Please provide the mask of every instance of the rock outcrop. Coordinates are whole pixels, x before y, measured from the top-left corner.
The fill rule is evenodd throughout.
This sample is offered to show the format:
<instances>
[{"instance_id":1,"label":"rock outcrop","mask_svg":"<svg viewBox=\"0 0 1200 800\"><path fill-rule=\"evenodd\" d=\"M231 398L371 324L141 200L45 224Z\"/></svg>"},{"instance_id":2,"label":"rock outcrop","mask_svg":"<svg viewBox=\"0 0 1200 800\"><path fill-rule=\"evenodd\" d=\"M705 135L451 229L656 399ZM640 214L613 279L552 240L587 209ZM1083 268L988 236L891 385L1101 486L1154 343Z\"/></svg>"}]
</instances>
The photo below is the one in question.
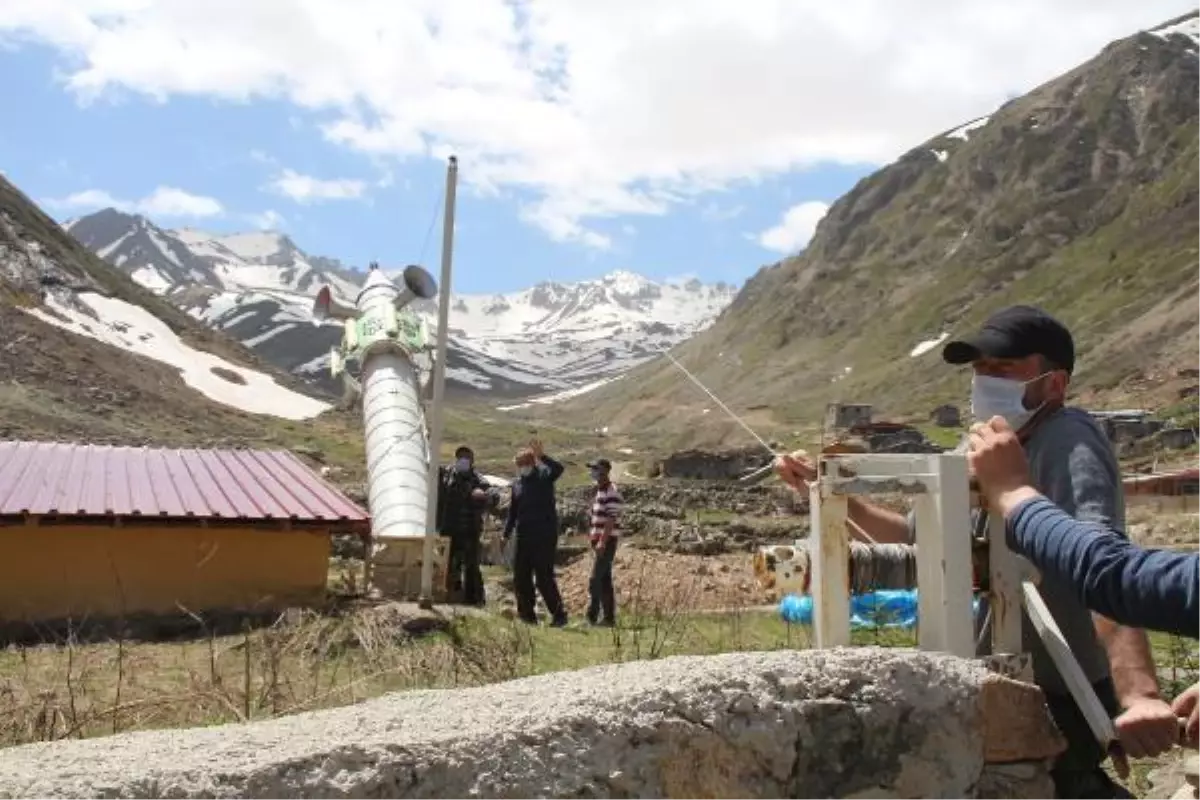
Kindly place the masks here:
<instances>
[{"instance_id":1,"label":"rock outcrop","mask_svg":"<svg viewBox=\"0 0 1200 800\"><path fill-rule=\"evenodd\" d=\"M893 649L855 648L823 651L744 653L627 663L545 675L475 689L398 693L350 707L285 717L266 722L183 731L140 732L99 739L24 746L0 752L0 796L214 797L1042 797L1051 792L1045 761L1063 748L1036 688L987 671L981 664L944 655Z\"/></svg>"}]
</instances>

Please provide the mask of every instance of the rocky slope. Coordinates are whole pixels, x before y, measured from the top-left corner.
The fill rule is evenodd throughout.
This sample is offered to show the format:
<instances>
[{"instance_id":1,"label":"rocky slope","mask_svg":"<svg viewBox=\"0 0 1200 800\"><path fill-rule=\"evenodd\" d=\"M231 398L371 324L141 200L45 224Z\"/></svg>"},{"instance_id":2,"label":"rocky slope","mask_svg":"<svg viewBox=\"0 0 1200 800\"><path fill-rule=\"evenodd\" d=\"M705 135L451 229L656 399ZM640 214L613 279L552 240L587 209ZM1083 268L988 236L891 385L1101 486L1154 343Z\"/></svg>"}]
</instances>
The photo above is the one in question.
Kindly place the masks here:
<instances>
[{"instance_id":1,"label":"rocky slope","mask_svg":"<svg viewBox=\"0 0 1200 800\"><path fill-rule=\"evenodd\" d=\"M89 253L7 181L0 177L0 438L78 439L126 444L231 445L276 443L292 424L285 419L306 419L305 425L291 428L299 433L314 424L306 420L329 408L331 399L268 363L234 341L200 323Z\"/></svg>"},{"instance_id":2,"label":"rocky slope","mask_svg":"<svg viewBox=\"0 0 1200 800\"><path fill-rule=\"evenodd\" d=\"M997 109L993 114L934 137L862 181L832 206L806 250L755 274L713 326L675 351L676 357L722 398L764 428L782 431L820 418L828 401L873 403L883 414L928 413L938 402L963 402L968 390L965 376L941 363L938 342L966 331L998 307L1016 302L1039 303L1071 325L1080 351L1075 384L1083 402L1147 405L1178 399L1180 370L1196 367L1197 312L1197 16L1193 14L1113 43L1088 62ZM560 410L570 419L603 421L615 431L651 428L679 431L677 441L744 439L746 435L669 363L660 358Z\"/></svg>"},{"instance_id":3,"label":"rocky slope","mask_svg":"<svg viewBox=\"0 0 1200 800\"><path fill-rule=\"evenodd\" d=\"M0 176L0 439L72 440L126 445L291 448L315 465L328 466L330 479L350 487L364 479L361 415L328 407L336 400L219 331L208 326L90 252L4 178ZM528 437L526 426L450 408L446 417L445 448L470 440L484 460L508 467L514 446ZM552 441L557 453L590 447L591 441L557 430Z\"/></svg>"},{"instance_id":4,"label":"rocky slope","mask_svg":"<svg viewBox=\"0 0 1200 800\"><path fill-rule=\"evenodd\" d=\"M734 287L691 282L659 284L629 273L616 272L598 280L569 284L546 282L521 292L504 295L462 295L453 299L446 378L451 392L513 397L546 396L581 390L618 375L706 327L734 296ZM335 390L327 372L329 349L341 338L339 325L312 326L311 296L326 283L351 304L364 275L332 259L309 256L284 234L261 232L220 236L193 230L164 230L143 217L108 209L65 223L66 229L93 252L212 327L225 331L273 363ZM436 327L436 304L422 301L415 306Z\"/></svg>"}]
</instances>

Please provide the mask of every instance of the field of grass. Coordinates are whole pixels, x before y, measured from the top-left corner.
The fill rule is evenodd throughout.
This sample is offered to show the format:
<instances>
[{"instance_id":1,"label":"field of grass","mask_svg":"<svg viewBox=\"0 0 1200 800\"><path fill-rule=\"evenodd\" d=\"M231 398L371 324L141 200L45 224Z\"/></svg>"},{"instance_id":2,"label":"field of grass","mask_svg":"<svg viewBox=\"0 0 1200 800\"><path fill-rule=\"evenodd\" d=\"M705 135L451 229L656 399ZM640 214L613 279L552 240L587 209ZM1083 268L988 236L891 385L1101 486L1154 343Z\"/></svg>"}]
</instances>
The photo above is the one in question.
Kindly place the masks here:
<instances>
[{"instance_id":1,"label":"field of grass","mask_svg":"<svg viewBox=\"0 0 1200 800\"><path fill-rule=\"evenodd\" d=\"M620 628L606 629L576 625L564 630L535 628L492 614L450 616L446 629L422 636L404 634L399 618L385 606L326 616L309 612L276 625L235 635L156 643L125 641L82 643L70 640L0 651L0 746L59 739L98 736L129 730L207 725L254 720L351 703L390 691L468 686L593 665L682 654L708 654L740 650L801 649L809 645L809 631L762 612L691 615L680 613L630 614ZM909 637L884 631L856 636L861 643L909 644Z\"/></svg>"}]
</instances>

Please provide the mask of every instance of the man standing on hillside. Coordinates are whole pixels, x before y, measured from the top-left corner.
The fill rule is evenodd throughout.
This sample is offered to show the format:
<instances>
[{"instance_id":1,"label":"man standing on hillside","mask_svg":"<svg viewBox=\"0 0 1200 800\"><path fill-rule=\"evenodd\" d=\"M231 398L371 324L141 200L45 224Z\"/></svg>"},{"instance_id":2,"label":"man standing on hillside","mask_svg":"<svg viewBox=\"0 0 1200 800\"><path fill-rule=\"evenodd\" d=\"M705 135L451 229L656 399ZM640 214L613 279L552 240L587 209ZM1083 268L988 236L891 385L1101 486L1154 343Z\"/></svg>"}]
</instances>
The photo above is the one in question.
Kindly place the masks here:
<instances>
[{"instance_id":1,"label":"man standing on hillside","mask_svg":"<svg viewBox=\"0 0 1200 800\"><path fill-rule=\"evenodd\" d=\"M519 475L512 485L510 505L503 535L506 542L515 530L516 542L513 564L513 577L519 618L530 624L537 624L535 585L552 617L552 626L561 627L567 625L567 616L555 577L554 565L559 529L555 493L557 481L564 471L563 465L545 454L541 442L535 438L528 447L518 452L514 460Z\"/></svg>"},{"instance_id":2,"label":"man standing on hillside","mask_svg":"<svg viewBox=\"0 0 1200 800\"><path fill-rule=\"evenodd\" d=\"M622 509L622 498L616 486L611 480L611 461L601 458L587 465L592 479L596 485L596 492L592 500L590 523L590 541L594 554L593 566L589 587L589 606L586 619L593 625L615 626L615 592L613 584L613 563L618 543L620 514Z\"/></svg>"},{"instance_id":3,"label":"man standing on hillside","mask_svg":"<svg viewBox=\"0 0 1200 800\"><path fill-rule=\"evenodd\" d=\"M488 483L474 468L474 453L469 447L461 446L455 451L455 463L452 468L439 467L439 488L437 500L437 529L450 540L448 579L450 593L462 592L462 601L469 605L484 606L485 598L481 568L481 540L483 515L488 501L495 494Z\"/></svg>"},{"instance_id":4,"label":"man standing on hillside","mask_svg":"<svg viewBox=\"0 0 1200 800\"><path fill-rule=\"evenodd\" d=\"M945 344L942 357L950 364L973 366L972 413L978 422L1001 416L1017 434L1027 454L1033 485L1052 502L1077 519L1094 523L1124 536L1124 498L1118 463L1109 440L1089 413L1063 405L1076 358L1072 336L1062 324L1043 311L1027 306L1015 306L998 311L970 338ZM1178 739L1178 724L1169 705L1160 696L1146 632L1088 613L1071 586L1042 576L1041 592L1074 654L1114 721L1124 750L1131 757L1152 757L1168 750ZM1106 758L1028 619L1024 617L1025 648L1033 654L1035 681L1044 691L1050 711L1069 744L1052 769L1058 798L1125 798L1133 796L1110 779L1100 765ZM879 543L916 541L913 518L850 497L849 517ZM817 479L812 463L785 455L776 466L781 477L795 488L807 491L807 482ZM986 513L973 512L974 532L982 536L987 530Z\"/></svg>"}]
</instances>

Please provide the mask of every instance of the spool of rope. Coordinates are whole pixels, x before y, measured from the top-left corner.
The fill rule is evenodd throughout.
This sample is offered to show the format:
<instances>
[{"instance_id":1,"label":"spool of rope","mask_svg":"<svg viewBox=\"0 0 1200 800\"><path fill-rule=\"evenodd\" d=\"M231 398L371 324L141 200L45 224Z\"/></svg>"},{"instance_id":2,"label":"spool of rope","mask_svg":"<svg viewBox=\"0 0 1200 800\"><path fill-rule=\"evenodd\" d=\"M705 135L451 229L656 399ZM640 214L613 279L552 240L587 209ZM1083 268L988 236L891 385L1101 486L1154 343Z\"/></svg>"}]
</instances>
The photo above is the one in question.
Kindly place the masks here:
<instances>
[{"instance_id":1,"label":"spool of rope","mask_svg":"<svg viewBox=\"0 0 1200 800\"><path fill-rule=\"evenodd\" d=\"M906 590L917 588L916 546L904 544L871 544L852 540L849 544L849 562L850 590L853 595L879 590ZM765 589L776 589L783 593L808 594L811 590L811 563L809 550L803 546L769 545L759 549L753 557L753 569L760 586Z\"/></svg>"},{"instance_id":2,"label":"spool of rope","mask_svg":"<svg viewBox=\"0 0 1200 800\"><path fill-rule=\"evenodd\" d=\"M851 594L860 594L880 590L907 590L917 588L917 571L916 550L914 546L905 544L869 544L851 540L849 572Z\"/></svg>"}]
</instances>

